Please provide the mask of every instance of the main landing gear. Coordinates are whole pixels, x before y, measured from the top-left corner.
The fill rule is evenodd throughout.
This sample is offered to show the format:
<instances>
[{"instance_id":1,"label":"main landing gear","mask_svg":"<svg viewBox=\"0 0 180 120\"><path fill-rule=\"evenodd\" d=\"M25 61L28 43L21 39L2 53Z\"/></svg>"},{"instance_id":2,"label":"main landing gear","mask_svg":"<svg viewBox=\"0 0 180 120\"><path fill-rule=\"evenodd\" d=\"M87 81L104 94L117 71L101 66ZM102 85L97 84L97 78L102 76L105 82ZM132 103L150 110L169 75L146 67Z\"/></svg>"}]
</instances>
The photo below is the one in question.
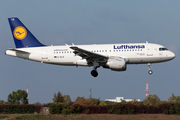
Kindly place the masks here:
<instances>
[{"instance_id":1,"label":"main landing gear","mask_svg":"<svg viewBox=\"0 0 180 120\"><path fill-rule=\"evenodd\" d=\"M98 65L100 64L95 61L93 63L93 71L92 69L91 74L93 77L97 77L98 75L98 73L96 69L101 66Z\"/></svg>"},{"instance_id":2,"label":"main landing gear","mask_svg":"<svg viewBox=\"0 0 180 120\"><path fill-rule=\"evenodd\" d=\"M149 69L148 73L151 75L153 72L151 69L151 65L152 64L148 63L148 69Z\"/></svg>"}]
</instances>

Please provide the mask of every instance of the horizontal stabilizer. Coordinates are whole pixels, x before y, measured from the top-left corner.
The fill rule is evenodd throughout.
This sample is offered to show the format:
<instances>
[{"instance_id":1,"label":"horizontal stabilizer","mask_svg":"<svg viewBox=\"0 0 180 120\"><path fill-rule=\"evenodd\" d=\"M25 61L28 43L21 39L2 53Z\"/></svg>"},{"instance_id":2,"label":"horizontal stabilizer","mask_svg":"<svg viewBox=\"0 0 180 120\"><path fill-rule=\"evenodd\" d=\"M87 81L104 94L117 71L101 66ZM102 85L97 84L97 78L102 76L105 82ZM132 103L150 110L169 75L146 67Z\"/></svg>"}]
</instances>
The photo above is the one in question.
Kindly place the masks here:
<instances>
[{"instance_id":1,"label":"horizontal stabilizer","mask_svg":"<svg viewBox=\"0 0 180 120\"><path fill-rule=\"evenodd\" d=\"M25 51L14 49L7 49L9 50L22 53L30 54L30 53Z\"/></svg>"}]
</instances>

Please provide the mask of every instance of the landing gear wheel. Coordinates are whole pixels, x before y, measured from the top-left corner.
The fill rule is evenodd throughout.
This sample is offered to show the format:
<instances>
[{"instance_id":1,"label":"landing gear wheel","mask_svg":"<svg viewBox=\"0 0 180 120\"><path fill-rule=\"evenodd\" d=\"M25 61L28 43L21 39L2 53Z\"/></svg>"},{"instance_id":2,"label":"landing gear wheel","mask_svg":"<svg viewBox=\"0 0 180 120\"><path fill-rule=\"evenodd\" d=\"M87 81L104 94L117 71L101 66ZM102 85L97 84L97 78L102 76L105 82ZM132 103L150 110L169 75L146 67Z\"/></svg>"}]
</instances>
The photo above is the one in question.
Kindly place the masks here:
<instances>
[{"instance_id":1,"label":"landing gear wheel","mask_svg":"<svg viewBox=\"0 0 180 120\"><path fill-rule=\"evenodd\" d=\"M96 70L92 70L91 73L91 74L93 77L97 77L98 76L98 72Z\"/></svg>"},{"instance_id":2,"label":"landing gear wheel","mask_svg":"<svg viewBox=\"0 0 180 120\"><path fill-rule=\"evenodd\" d=\"M153 72L154 71L150 70L147 72L151 75Z\"/></svg>"}]
</instances>

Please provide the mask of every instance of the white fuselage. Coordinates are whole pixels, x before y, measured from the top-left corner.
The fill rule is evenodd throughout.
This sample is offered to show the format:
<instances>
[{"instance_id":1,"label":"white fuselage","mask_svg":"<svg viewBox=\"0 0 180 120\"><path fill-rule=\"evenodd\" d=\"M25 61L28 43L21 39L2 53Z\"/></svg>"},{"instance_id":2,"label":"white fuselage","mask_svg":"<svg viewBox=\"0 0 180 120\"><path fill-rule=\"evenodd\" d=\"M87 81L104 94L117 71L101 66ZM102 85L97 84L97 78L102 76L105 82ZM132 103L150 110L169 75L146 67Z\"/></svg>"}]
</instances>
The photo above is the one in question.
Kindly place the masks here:
<instances>
[{"instance_id":1,"label":"white fuselage","mask_svg":"<svg viewBox=\"0 0 180 120\"><path fill-rule=\"evenodd\" d=\"M155 63L169 61L175 57L174 53L168 50L160 50L160 48L164 48L164 46L156 44L148 43L137 43L135 44L104 44L94 45L96 44L90 45L74 45L76 46L83 49L91 52L109 57L113 56L125 58L127 64L136 64ZM86 60L79 56L74 54L73 52L74 50L70 48L72 46L66 45L62 46L50 46L38 47L20 48L15 50L25 51L23 52L14 51L10 49L6 51L6 54L12 56L30 60L37 61L50 64L64 65L73 66L79 65L82 66L89 66L86 61Z\"/></svg>"}]
</instances>

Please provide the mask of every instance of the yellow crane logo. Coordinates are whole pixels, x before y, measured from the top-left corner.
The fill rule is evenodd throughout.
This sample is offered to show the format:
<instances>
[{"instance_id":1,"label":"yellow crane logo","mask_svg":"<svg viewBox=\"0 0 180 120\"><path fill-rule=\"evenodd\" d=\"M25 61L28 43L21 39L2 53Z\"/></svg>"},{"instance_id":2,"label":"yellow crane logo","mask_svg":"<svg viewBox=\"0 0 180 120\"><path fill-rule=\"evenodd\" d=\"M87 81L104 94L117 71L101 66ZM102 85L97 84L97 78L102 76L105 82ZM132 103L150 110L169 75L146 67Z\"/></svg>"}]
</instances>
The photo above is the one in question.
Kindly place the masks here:
<instances>
[{"instance_id":1,"label":"yellow crane logo","mask_svg":"<svg viewBox=\"0 0 180 120\"><path fill-rule=\"evenodd\" d=\"M21 40L22 40L26 37L27 33L26 29L24 28L25 27L19 26L15 28L13 34L16 39Z\"/></svg>"}]
</instances>

